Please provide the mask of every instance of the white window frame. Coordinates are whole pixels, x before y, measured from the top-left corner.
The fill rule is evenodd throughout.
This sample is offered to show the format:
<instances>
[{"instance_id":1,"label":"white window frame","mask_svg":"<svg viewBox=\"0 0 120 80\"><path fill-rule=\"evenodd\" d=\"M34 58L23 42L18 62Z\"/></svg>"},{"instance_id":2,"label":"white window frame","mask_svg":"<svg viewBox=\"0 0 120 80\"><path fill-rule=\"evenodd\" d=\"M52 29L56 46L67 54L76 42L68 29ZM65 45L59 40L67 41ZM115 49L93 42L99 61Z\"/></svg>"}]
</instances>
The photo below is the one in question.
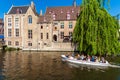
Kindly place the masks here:
<instances>
[{"instance_id":1,"label":"white window frame","mask_svg":"<svg viewBox=\"0 0 120 80\"><path fill-rule=\"evenodd\" d=\"M14 26L15 28L19 28L20 24L20 18L19 17L15 17L14 20ZM18 19L17 23L16 20L16 19Z\"/></svg>"},{"instance_id":2,"label":"white window frame","mask_svg":"<svg viewBox=\"0 0 120 80\"><path fill-rule=\"evenodd\" d=\"M12 17L10 15L7 19L7 24L8 28L12 28ZM9 19L11 19L10 23L9 20ZM10 26L8 25L11 24Z\"/></svg>"}]
</instances>

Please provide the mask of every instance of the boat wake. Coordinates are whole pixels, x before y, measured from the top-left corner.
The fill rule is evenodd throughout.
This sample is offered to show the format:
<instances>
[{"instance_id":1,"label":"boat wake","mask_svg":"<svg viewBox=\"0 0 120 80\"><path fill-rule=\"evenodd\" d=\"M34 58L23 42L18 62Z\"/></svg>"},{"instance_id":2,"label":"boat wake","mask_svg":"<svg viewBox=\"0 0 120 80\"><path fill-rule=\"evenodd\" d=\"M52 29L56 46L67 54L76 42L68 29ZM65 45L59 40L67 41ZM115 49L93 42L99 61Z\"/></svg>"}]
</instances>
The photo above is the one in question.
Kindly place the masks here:
<instances>
[{"instance_id":1,"label":"boat wake","mask_svg":"<svg viewBox=\"0 0 120 80\"><path fill-rule=\"evenodd\" d=\"M116 68L120 68L120 66L118 65L114 65L110 64L109 67Z\"/></svg>"}]
</instances>

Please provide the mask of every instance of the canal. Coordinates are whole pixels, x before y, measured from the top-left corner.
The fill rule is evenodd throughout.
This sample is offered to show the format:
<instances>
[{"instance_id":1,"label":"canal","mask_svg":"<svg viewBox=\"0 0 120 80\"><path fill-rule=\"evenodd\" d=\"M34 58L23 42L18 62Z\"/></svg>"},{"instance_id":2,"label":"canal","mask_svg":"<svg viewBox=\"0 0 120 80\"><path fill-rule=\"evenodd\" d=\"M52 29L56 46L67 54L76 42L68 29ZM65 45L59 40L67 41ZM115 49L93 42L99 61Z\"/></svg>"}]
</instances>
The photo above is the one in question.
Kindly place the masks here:
<instances>
[{"instance_id":1,"label":"canal","mask_svg":"<svg viewBox=\"0 0 120 80\"><path fill-rule=\"evenodd\" d=\"M9 52L3 53L5 52L0 52L0 80L120 80L120 69L116 68L99 68L88 66L79 66L67 63L61 61L61 59L60 55L62 54L66 54L68 52L24 52L21 51L17 52ZM116 57L118 58L113 58L109 60L112 62L119 60L116 62L120 62L120 57Z\"/></svg>"}]
</instances>

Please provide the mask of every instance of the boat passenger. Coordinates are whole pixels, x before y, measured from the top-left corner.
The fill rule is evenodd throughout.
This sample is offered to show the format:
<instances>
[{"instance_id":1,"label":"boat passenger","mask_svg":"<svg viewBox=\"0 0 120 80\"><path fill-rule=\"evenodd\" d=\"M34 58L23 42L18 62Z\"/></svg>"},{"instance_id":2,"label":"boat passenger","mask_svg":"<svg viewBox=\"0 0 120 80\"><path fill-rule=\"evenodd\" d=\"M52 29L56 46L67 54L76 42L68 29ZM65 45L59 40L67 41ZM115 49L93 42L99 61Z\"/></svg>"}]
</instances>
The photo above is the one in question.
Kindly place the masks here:
<instances>
[{"instance_id":1,"label":"boat passenger","mask_svg":"<svg viewBox=\"0 0 120 80\"><path fill-rule=\"evenodd\" d=\"M69 58L70 59L74 59L74 57L70 55Z\"/></svg>"},{"instance_id":2,"label":"boat passenger","mask_svg":"<svg viewBox=\"0 0 120 80\"><path fill-rule=\"evenodd\" d=\"M95 62L99 62L97 55L95 58Z\"/></svg>"},{"instance_id":3,"label":"boat passenger","mask_svg":"<svg viewBox=\"0 0 120 80\"><path fill-rule=\"evenodd\" d=\"M77 55L77 60L78 60L82 59L80 58L80 54Z\"/></svg>"},{"instance_id":4,"label":"boat passenger","mask_svg":"<svg viewBox=\"0 0 120 80\"><path fill-rule=\"evenodd\" d=\"M87 57L87 61L90 62L91 58L89 54Z\"/></svg>"},{"instance_id":5,"label":"boat passenger","mask_svg":"<svg viewBox=\"0 0 120 80\"><path fill-rule=\"evenodd\" d=\"M101 59L102 63L106 63L106 59L105 61L104 57L101 57Z\"/></svg>"},{"instance_id":6,"label":"boat passenger","mask_svg":"<svg viewBox=\"0 0 120 80\"><path fill-rule=\"evenodd\" d=\"M94 62L95 62L95 58L96 57L92 56L91 61Z\"/></svg>"},{"instance_id":7,"label":"boat passenger","mask_svg":"<svg viewBox=\"0 0 120 80\"><path fill-rule=\"evenodd\" d=\"M70 53L69 53L65 56L68 57L70 56Z\"/></svg>"},{"instance_id":8,"label":"boat passenger","mask_svg":"<svg viewBox=\"0 0 120 80\"><path fill-rule=\"evenodd\" d=\"M80 57L81 61L82 60L84 59L84 55L82 54Z\"/></svg>"},{"instance_id":9,"label":"boat passenger","mask_svg":"<svg viewBox=\"0 0 120 80\"><path fill-rule=\"evenodd\" d=\"M84 56L83 60L86 60L87 58L88 57Z\"/></svg>"}]
</instances>

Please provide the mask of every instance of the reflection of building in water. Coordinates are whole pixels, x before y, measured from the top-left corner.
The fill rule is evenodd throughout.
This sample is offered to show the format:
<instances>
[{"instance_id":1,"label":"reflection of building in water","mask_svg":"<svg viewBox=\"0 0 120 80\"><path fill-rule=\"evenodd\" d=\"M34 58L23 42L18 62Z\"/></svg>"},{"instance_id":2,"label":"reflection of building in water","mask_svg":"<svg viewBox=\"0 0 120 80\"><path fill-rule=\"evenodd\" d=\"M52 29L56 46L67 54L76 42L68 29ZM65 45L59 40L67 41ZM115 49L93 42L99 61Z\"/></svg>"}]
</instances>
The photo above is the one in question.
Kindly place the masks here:
<instances>
[{"instance_id":1,"label":"reflection of building in water","mask_svg":"<svg viewBox=\"0 0 120 80\"><path fill-rule=\"evenodd\" d=\"M25 52L19 53L11 52L13 53L6 53L5 58L4 64L5 74L4 72L5 77L9 79L10 80L19 80L19 77L22 80L22 79L29 80L36 80L36 79L40 80L47 79L52 79L50 80L56 79L61 76L61 78L68 77L71 72L72 71L68 70L67 66L63 66L61 62L61 59L59 58L60 54L59 52L55 53L57 52L53 52L35 53L36 52L32 53L33 52L29 53ZM64 71L64 75L63 73Z\"/></svg>"}]
</instances>

